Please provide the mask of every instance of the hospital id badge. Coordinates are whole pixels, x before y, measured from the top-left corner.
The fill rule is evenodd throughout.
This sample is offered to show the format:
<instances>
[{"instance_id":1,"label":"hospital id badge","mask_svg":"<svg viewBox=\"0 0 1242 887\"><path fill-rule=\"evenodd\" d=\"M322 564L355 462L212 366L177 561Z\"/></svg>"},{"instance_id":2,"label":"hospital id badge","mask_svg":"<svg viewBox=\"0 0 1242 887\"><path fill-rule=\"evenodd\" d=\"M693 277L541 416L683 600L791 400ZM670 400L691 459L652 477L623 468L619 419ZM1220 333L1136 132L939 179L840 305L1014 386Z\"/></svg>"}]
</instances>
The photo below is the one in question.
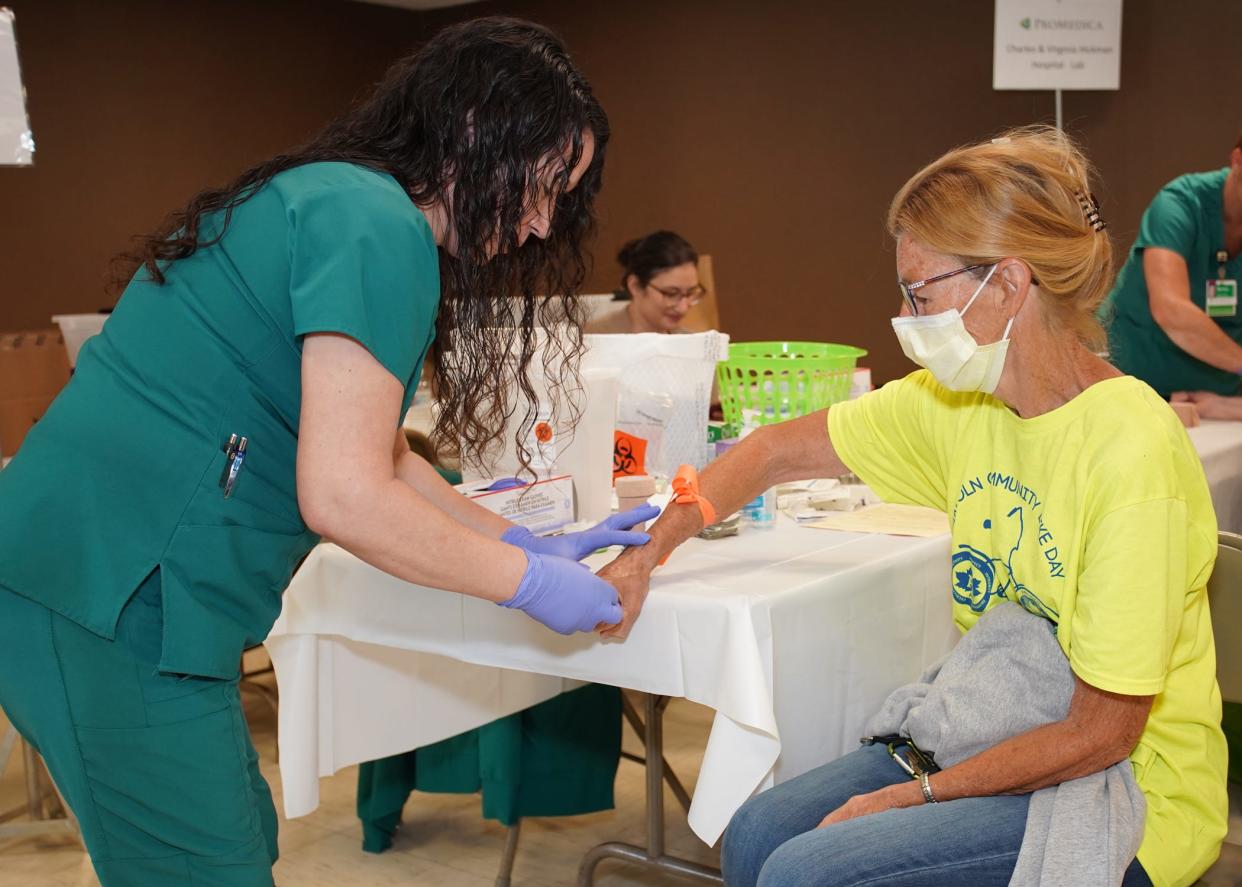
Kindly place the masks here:
<instances>
[{"instance_id":1,"label":"hospital id badge","mask_svg":"<svg viewBox=\"0 0 1242 887\"><path fill-rule=\"evenodd\" d=\"M1233 317L1237 315L1238 305L1238 285L1236 280L1228 279L1207 280L1206 291L1206 312L1209 317Z\"/></svg>"}]
</instances>

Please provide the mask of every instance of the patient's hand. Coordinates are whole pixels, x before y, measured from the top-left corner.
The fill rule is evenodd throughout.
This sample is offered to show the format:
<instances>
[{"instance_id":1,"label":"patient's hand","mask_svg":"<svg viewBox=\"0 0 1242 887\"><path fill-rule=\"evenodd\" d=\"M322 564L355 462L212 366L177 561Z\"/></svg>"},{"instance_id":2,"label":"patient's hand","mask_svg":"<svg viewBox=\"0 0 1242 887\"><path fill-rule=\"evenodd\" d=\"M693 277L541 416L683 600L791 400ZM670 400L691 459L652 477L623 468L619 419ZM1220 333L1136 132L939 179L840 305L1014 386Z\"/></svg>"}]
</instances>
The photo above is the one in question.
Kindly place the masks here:
<instances>
[{"instance_id":1,"label":"patient's hand","mask_svg":"<svg viewBox=\"0 0 1242 887\"><path fill-rule=\"evenodd\" d=\"M637 557L629 556L624 552L619 557L604 567L597 575L609 582L618 590L623 614L623 621L616 625L600 624L597 628L603 638L619 640L625 639L640 613L649 589L650 569Z\"/></svg>"}]
</instances>

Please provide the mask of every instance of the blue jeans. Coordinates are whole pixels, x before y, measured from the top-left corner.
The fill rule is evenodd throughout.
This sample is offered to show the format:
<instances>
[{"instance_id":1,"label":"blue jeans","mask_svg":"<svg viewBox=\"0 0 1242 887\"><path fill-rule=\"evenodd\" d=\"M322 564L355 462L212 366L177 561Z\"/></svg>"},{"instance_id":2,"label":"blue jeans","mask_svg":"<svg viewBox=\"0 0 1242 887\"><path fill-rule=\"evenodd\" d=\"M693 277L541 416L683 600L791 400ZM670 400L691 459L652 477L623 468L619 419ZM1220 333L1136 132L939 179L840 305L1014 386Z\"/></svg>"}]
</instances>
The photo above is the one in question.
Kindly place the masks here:
<instances>
[{"instance_id":1,"label":"blue jeans","mask_svg":"<svg viewBox=\"0 0 1242 887\"><path fill-rule=\"evenodd\" d=\"M721 857L725 881L729 887L852 887L904 887L1009 885L1023 837L1030 795L971 798L888 811L817 829L822 818L852 797L910 779L881 745L864 747L752 798L735 814L724 835ZM1122 887L1152 887L1149 879L1136 859L1127 870Z\"/></svg>"}]
</instances>

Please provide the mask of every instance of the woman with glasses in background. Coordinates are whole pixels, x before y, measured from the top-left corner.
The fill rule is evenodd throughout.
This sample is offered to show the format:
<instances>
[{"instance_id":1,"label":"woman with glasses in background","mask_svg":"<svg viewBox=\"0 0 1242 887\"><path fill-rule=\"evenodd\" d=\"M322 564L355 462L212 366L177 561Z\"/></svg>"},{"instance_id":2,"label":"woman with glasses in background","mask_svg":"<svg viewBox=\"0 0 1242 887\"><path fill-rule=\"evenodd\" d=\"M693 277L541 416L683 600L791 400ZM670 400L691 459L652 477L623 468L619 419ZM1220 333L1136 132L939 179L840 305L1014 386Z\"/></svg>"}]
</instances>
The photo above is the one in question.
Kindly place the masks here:
<instances>
[{"instance_id":1,"label":"woman with glasses in background","mask_svg":"<svg viewBox=\"0 0 1242 887\"><path fill-rule=\"evenodd\" d=\"M621 287L616 294L617 304L587 324L584 332L596 334L658 333L668 334L689 332L681 325L687 315L706 293L700 281L697 267L698 255L690 243L674 232L661 230L626 243L616 257L623 270Z\"/></svg>"}]
</instances>

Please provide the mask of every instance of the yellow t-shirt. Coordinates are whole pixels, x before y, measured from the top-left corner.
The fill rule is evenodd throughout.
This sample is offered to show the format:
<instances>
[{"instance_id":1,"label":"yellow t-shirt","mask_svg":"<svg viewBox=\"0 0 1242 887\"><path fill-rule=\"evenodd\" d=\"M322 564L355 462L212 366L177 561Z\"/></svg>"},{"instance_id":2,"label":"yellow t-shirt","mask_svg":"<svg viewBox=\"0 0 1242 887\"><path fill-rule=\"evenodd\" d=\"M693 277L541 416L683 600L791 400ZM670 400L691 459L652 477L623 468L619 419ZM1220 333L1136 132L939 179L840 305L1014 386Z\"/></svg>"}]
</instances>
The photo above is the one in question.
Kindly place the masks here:
<instances>
[{"instance_id":1,"label":"yellow t-shirt","mask_svg":"<svg viewBox=\"0 0 1242 887\"><path fill-rule=\"evenodd\" d=\"M1201 464L1175 414L1148 386L1129 376L1099 382L1060 408L1025 420L988 394L950 392L922 370L859 399L830 408L828 422L831 441L842 460L885 500L929 506L948 513L952 529L951 589L955 623L965 632L997 601L1012 600L1056 623L1058 640L1076 674L1092 686L1115 693L1156 696L1145 730L1130 758L1149 806L1139 860L1157 887L1190 884L1216 860L1227 827L1226 754L1206 586L1216 555L1217 524Z\"/></svg>"}]
</instances>

